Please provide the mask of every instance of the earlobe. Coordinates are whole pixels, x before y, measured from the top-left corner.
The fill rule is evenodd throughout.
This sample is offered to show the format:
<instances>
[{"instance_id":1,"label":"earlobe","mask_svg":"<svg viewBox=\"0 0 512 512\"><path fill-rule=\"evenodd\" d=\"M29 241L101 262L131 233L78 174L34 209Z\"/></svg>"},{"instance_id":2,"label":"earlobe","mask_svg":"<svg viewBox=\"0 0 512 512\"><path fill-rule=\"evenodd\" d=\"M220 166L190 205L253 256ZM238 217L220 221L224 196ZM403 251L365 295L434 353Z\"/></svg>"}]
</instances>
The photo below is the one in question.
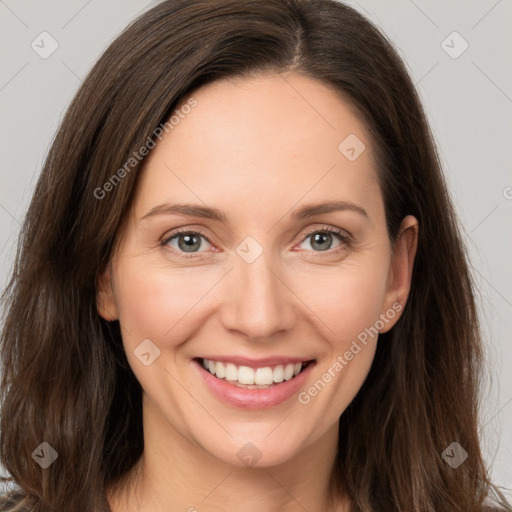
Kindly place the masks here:
<instances>
[{"instance_id":1,"label":"earlobe","mask_svg":"<svg viewBox=\"0 0 512 512\"><path fill-rule=\"evenodd\" d=\"M111 272L111 267L109 264L100 276L98 276L96 287L96 305L99 315L107 321L113 321L118 319L118 315L117 308L113 291Z\"/></svg>"},{"instance_id":2,"label":"earlobe","mask_svg":"<svg viewBox=\"0 0 512 512\"><path fill-rule=\"evenodd\" d=\"M388 283L388 287L383 305L384 309L383 314L391 309L397 309L397 305L400 305L399 314L394 317L393 321L388 323L385 329L380 332L385 332L393 326L401 315L405 306L410 290L414 263L417 250L418 241L419 225L417 219L410 215L403 219L393 249L392 259Z\"/></svg>"}]
</instances>

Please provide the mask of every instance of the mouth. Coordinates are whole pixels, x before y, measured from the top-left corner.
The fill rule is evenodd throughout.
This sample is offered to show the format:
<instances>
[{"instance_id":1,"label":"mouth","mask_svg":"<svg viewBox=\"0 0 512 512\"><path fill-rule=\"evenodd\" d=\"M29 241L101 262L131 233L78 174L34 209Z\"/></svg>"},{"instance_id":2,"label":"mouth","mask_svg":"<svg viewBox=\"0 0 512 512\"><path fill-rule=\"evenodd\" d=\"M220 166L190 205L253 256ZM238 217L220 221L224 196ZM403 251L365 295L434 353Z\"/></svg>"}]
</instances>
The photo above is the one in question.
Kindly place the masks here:
<instances>
[{"instance_id":1,"label":"mouth","mask_svg":"<svg viewBox=\"0 0 512 512\"><path fill-rule=\"evenodd\" d=\"M311 365L315 363L315 359L299 362L285 362L278 364L257 367L242 365L237 365L231 362L222 361L203 358L195 358L194 360L207 372L218 380L237 387L252 390L258 390L271 389L293 380L302 373Z\"/></svg>"}]
</instances>

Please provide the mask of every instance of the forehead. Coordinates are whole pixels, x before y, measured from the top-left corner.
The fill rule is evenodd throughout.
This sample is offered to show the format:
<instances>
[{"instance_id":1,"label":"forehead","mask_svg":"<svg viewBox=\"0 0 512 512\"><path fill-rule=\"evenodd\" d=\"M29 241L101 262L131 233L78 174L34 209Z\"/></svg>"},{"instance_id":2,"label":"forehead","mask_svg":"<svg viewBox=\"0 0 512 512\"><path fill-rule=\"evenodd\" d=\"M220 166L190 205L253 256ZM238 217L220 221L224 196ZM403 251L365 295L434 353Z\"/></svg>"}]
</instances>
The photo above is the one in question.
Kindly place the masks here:
<instances>
[{"instance_id":1,"label":"forehead","mask_svg":"<svg viewBox=\"0 0 512 512\"><path fill-rule=\"evenodd\" d=\"M147 157L139 184L138 201L140 209L157 200L187 199L217 204L223 200L245 205L244 209L250 216L258 206L284 203L291 206L303 197L308 201L345 199L344 192L352 194L351 201L362 201L366 191L377 186L372 147L365 127L354 108L331 87L317 80L293 74L286 75L270 74L248 78L222 79L202 87L191 95L196 103L193 109L183 107L191 97L186 98L177 106L178 120Z\"/></svg>"}]
</instances>

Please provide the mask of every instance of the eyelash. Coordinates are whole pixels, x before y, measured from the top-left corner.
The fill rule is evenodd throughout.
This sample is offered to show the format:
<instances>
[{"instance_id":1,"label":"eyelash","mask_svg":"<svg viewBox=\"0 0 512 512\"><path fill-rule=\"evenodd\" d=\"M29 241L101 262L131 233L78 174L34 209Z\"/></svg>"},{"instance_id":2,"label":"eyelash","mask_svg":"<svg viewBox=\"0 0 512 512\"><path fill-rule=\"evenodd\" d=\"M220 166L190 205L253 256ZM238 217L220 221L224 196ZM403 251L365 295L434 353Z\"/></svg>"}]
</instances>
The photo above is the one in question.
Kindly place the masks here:
<instances>
[{"instance_id":1,"label":"eyelash","mask_svg":"<svg viewBox=\"0 0 512 512\"><path fill-rule=\"evenodd\" d=\"M342 245L335 249L324 251L310 251L320 256L338 254L350 247L351 237L342 230L337 228L329 227L322 228L314 228L308 231L304 237L300 241L302 244L307 238L316 233L327 233L336 235ZM212 243L206 234L200 230L191 230L187 228L181 228L174 231L168 235L163 237L161 241L161 246L165 248L169 242L180 234L199 235L203 237L209 244L213 245ZM191 258L198 257L199 253L192 253L188 254L178 250L180 257L187 258ZM168 249L174 253L176 253L175 249Z\"/></svg>"},{"instance_id":2,"label":"eyelash","mask_svg":"<svg viewBox=\"0 0 512 512\"><path fill-rule=\"evenodd\" d=\"M307 238L316 233L326 233L335 235L341 243L339 247L325 251L311 251L316 255L321 257L340 253L344 251L351 246L351 237L344 231L338 228L330 227L324 227L322 228L313 228L307 232L305 236L301 239L300 243L303 243Z\"/></svg>"},{"instance_id":3,"label":"eyelash","mask_svg":"<svg viewBox=\"0 0 512 512\"><path fill-rule=\"evenodd\" d=\"M200 235L207 240L208 244L212 244L208 237L205 233L200 230L191 230L187 228L180 228L170 233L168 236L164 236L160 244L165 248L170 241L178 235L181 234ZM198 253L192 253L188 254L180 251L178 253L180 257L187 258L193 258L198 256ZM176 250L169 248L168 250L176 254Z\"/></svg>"}]
</instances>

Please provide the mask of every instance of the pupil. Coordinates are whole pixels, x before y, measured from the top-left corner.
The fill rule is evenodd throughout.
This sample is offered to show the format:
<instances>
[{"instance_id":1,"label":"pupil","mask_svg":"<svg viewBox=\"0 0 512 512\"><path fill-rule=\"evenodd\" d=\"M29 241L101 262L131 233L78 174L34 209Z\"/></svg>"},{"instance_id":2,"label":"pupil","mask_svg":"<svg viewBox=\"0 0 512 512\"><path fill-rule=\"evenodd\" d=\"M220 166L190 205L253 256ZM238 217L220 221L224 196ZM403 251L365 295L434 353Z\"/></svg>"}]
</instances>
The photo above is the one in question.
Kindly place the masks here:
<instances>
[{"instance_id":1,"label":"pupil","mask_svg":"<svg viewBox=\"0 0 512 512\"><path fill-rule=\"evenodd\" d=\"M200 247L200 241L198 236L192 235L182 235L179 240L180 249L186 252L192 252Z\"/></svg>"},{"instance_id":2,"label":"pupil","mask_svg":"<svg viewBox=\"0 0 512 512\"><path fill-rule=\"evenodd\" d=\"M313 243L313 247L315 247L315 244L322 243L322 240L325 244L325 241L329 241L333 238L330 234L326 233L316 233L314 237ZM328 249L330 244L327 245L329 246L324 246L320 245L320 247L317 246L318 250L322 251Z\"/></svg>"}]
</instances>

